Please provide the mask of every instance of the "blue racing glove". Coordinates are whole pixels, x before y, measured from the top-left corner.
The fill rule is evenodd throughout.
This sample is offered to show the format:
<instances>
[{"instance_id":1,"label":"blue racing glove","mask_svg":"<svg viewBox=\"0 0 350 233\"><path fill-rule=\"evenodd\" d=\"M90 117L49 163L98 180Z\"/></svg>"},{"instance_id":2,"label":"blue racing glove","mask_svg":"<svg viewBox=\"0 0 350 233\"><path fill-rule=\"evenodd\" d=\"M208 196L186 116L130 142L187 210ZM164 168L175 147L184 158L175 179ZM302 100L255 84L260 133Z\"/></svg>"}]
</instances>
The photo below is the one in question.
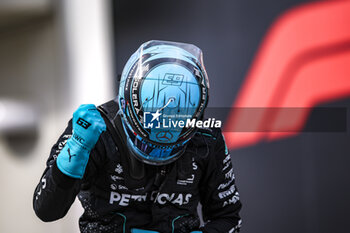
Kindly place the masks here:
<instances>
[{"instance_id":1,"label":"blue racing glove","mask_svg":"<svg viewBox=\"0 0 350 233\"><path fill-rule=\"evenodd\" d=\"M99 138L102 132L106 131L106 126L104 121L97 109L95 105L91 104L85 104L87 105L82 105L75 111L73 115L72 126L73 130L72 137L68 139L66 144L59 154L56 161L57 165L61 172L71 177L76 178L82 179L83 178L88 161L91 150L93 149Z\"/></svg>"}]
</instances>

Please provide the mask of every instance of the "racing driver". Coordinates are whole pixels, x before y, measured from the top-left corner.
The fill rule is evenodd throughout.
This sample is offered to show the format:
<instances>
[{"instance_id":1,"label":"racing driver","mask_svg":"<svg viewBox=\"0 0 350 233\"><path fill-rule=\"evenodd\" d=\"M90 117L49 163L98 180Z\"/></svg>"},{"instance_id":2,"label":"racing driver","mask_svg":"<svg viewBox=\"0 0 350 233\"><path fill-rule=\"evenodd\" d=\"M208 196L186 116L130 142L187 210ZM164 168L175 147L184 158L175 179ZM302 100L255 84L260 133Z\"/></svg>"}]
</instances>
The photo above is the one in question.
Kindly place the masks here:
<instances>
[{"instance_id":1,"label":"racing driver","mask_svg":"<svg viewBox=\"0 0 350 233\"><path fill-rule=\"evenodd\" d=\"M92 104L81 105L74 113L65 130L51 150L45 170L34 192L33 207L37 216L43 221L48 222L57 220L64 217L77 196L85 210L79 221L81 232L98 233L103 232L162 233L215 233L238 232L242 223L239 214L241 204L236 186L230 155L226 147L218 122L207 127L203 115L208 102L209 83L200 48L190 44L161 41L150 41L143 44L129 59L122 72L117 98L97 107ZM197 207L200 202L202 209L198 215ZM199 216L203 217L202 225Z\"/></svg>"}]
</instances>

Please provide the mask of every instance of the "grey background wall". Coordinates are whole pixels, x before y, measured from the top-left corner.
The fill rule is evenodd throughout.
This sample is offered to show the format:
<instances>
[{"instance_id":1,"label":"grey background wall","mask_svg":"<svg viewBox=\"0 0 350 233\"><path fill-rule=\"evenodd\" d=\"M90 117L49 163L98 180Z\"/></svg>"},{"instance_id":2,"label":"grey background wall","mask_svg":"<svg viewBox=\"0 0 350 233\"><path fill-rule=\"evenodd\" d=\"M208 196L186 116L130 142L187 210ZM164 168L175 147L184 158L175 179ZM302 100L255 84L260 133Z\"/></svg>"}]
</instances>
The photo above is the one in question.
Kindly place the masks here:
<instances>
[{"instance_id":1,"label":"grey background wall","mask_svg":"<svg viewBox=\"0 0 350 233\"><path fill-rule=\"evenodd\" d=\"M93 0L70 0L66 1L44 0L1 0L0 5L0 188L0 232L12 233L33 232L37 233L46 232L56 233L61 232L79 232L78 219L82 213L80 202L75 202L65 217L55 222L45 223L35 216L32 204L34 189L39 182L52 146L65 128L74 111L81 103L89 103L100 104L112 98L112 89L108 82L112 80L109 69L111 60L107 53L111 52L108 35L109 19L107 1ZM84 38L83 42L80 37Z\"/></svg>"}]
</instances>

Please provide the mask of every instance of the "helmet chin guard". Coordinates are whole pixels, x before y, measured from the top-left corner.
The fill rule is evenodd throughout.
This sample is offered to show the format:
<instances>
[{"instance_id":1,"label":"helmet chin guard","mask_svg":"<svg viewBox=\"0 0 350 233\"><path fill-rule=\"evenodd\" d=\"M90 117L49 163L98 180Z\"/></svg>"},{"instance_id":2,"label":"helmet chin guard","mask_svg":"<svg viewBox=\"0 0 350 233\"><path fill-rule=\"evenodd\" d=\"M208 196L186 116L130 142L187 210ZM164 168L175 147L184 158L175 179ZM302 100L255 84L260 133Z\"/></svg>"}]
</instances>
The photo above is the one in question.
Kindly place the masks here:
<instances>
[{"instance_id":1,"label":"helmet chin guard","mask_svg":"<svg viewBox=\"0 0 350 233\"><path fill-rule=\"evenodd\" d=\"M118 102L120 106L123 126L127 136L127 146L132 155L143 162L154 165L159 165L171 163L182 155L186 145L196 131L191 122L202 117L208 100L209 83L203 62L201 49L193 45L181 43L160 41L150 41L141 45L139 49L131 56L123 70L119 88Z\"/></svg>"}]
</instances>

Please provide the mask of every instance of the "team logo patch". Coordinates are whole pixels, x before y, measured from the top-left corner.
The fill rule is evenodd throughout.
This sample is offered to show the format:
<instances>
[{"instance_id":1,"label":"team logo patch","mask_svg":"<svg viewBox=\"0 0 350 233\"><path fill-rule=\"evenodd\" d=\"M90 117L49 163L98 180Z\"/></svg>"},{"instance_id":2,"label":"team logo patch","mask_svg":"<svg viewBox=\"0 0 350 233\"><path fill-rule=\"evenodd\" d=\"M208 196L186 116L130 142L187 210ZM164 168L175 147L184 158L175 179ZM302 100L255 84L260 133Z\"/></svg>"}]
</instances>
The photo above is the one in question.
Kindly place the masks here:
<instances>
[{"instance_id":1,"label":"team logo patch","mask_svg":"<svg viewBox=\"0 0 350 233\"><path fill-rule=\"evenodd\" d=\"M67 151L68 152L69 158L69 162L71 162L71 158L77 155L75 154L71 154L70 149L69 147Z\"/></svg>"},{"instance_id":2,"label":"team logo patch","mask_svg":"<svg viewBox=\"0 0 350 233\"><path fill-rule=\"evenodd\" d=\"M90 123L85 120L81 118L79 118L76 123L85 129L88 129L91 125L91 123Z\"/></svg>"},{"instance_id":3,"label":"team logo patch","mask_svg":"<svg viewBox=\"0 0 350 233\"><path fill-rule=\"evenodd\" d=\"M173 134L169 131L161 131L157 133L156 136L157 139L162 142L166 142L170 141L173 137Z\"/></svg>"},{"instance_id":4,"label":"team logo patch","mask_svg":"<svg viewBox=\"0 0 350 233\"><path fill-rule=\"evenodd\" d=\"M119 174L123 173L123 167L119 164L118 163L115 169L115 172Z\"/></svg>"}]
</instances>

